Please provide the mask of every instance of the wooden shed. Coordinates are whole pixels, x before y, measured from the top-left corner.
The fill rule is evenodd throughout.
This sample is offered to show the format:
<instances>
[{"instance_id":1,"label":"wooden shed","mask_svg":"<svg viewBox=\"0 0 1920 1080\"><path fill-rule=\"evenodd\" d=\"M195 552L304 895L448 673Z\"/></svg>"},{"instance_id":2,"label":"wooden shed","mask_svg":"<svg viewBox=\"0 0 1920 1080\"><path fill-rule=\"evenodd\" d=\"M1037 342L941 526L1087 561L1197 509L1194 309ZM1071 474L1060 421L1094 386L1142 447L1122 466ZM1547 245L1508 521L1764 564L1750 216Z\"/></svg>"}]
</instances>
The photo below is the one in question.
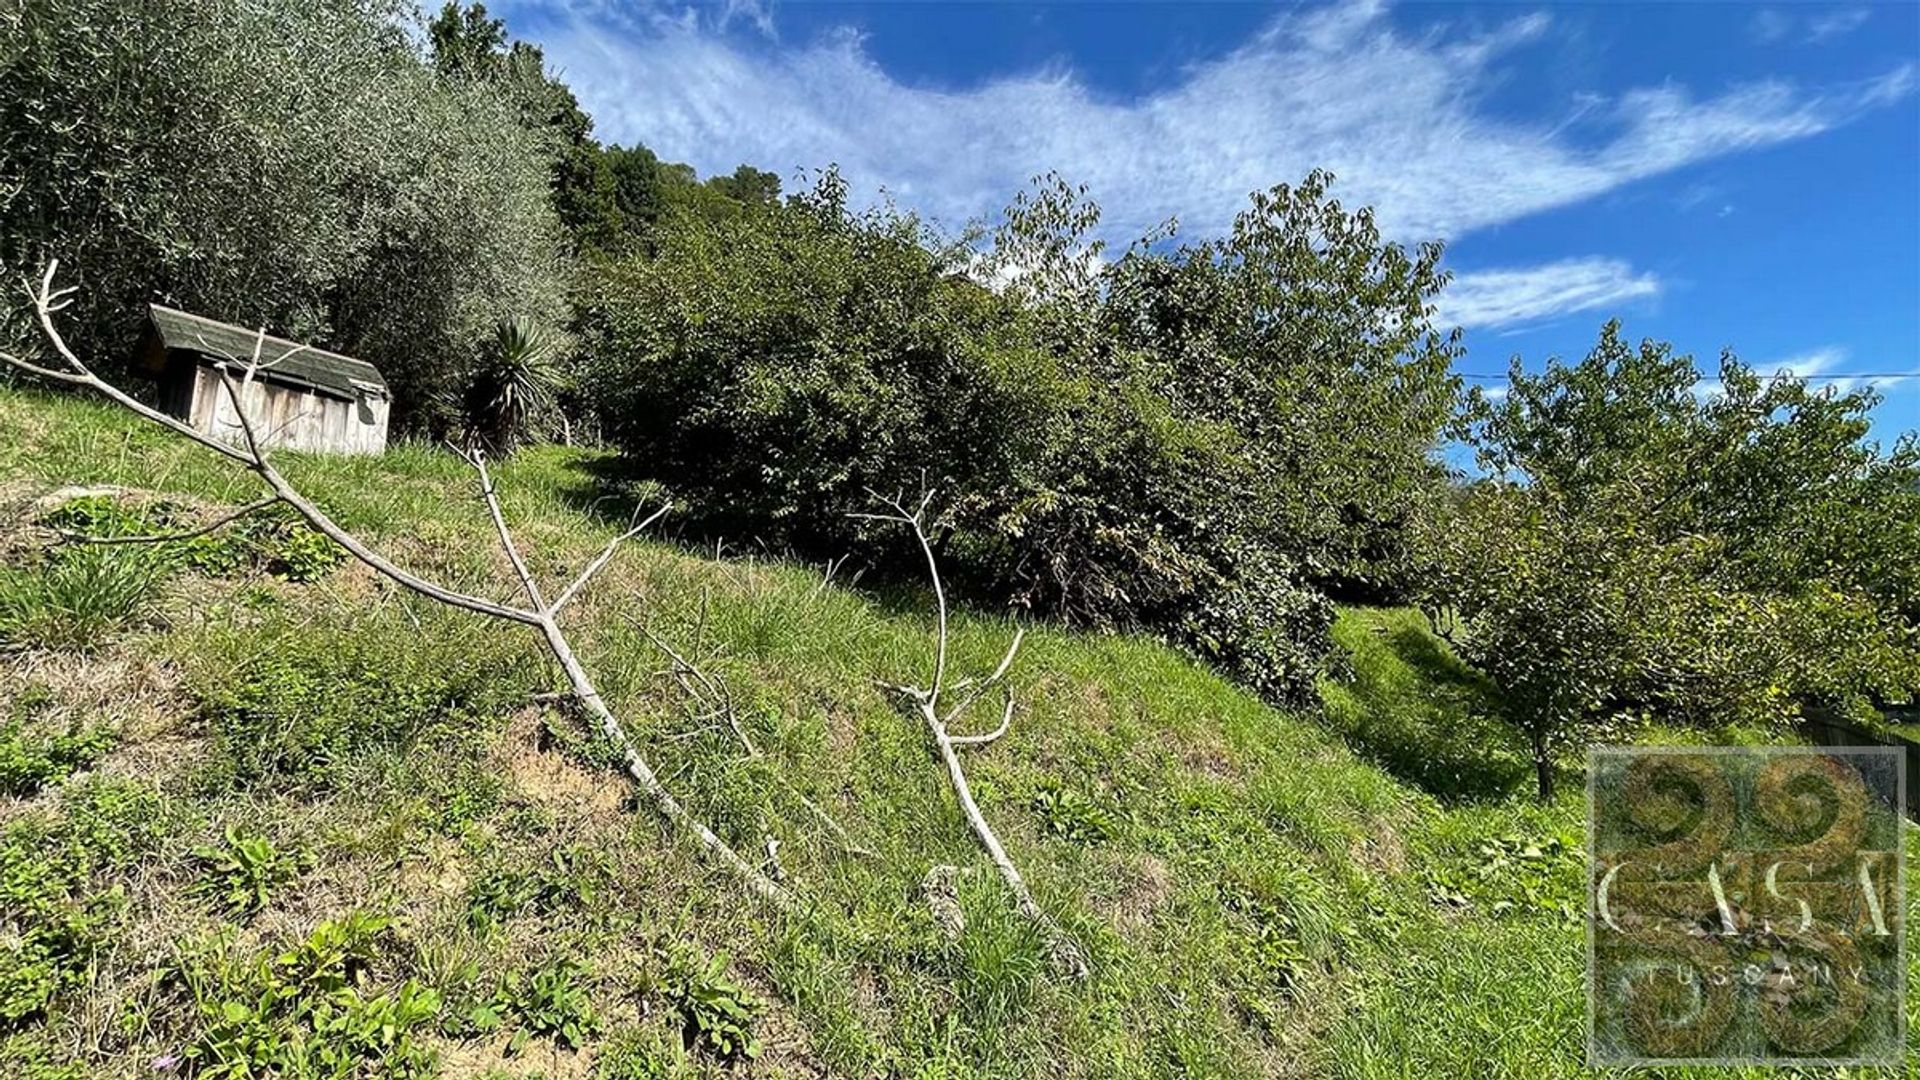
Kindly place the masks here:
<instances>
[{"instance_id":1,"label":"wooden shed","mask_svg":"<svg viewBox=\"0 0 1920 1080\"><path fill-rule=\"evenodd\" d=\"M269 336L259 350L263 367L242 395L247 417L265 445L307 451L339 453L378 453L385 448L391 394L378 369L364 361ZM259 340L258 332L154 304L136 356L136 366L159 381L159 408L199 430L238 445L245 435L217 371L218 365L250 361Z\"/></svg>"}]
</instances>

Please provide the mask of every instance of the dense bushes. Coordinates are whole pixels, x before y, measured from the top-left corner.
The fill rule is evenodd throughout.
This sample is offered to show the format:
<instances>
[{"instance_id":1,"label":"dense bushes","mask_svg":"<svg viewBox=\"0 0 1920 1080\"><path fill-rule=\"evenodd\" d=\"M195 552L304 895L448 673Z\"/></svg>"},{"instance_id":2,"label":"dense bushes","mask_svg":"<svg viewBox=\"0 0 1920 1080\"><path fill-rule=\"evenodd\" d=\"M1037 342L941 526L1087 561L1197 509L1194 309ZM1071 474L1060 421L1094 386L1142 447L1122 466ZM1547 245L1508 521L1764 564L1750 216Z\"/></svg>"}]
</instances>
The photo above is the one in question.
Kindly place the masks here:
<instances>
[{"instance_id":1,"label":"dense bushes","mask_svg":"<svg viewBox=\"0 0 1920 1080\"><path fill-rule=\"evenodd\" d=\"M808 547L830 544L850 532L846 512L868 506L864 488L915 482L923 465L941 476L990 474L1013 403L1001 388L1018 374L999 375L976 354L997 315L985 290L955 275L959 254L929 244L917 220L885 211L857 216L846 208L844 187L830 173L814 191L760 214L719 219L684 213L658 237L658 257L625 259L606 266L586 317L594 359L591 380L604 431L631 455L732 522L749 523L766 538Z\"/></svg>"},{"instance_id":2,"label":"dense bushes","mask_svg":"<svg viewBox=\"0 0 1920 1080\"><path fill-rule=\"evenodd\" d=\"M471 352L499 319L513 314L555 324L566 310L561 232L548 192L551 135L520 124L513 101L493 86L444 78L428 67L404 28L405 7L387 0L159 0L135 5L113 0L28 0L0 21L0 214L0 264L19 272L58 256L81 300L67 321L82 352L109 367L129 354L143 301L155 299L327 344L378 363L394 386L401 419L438 411L458 388Z\"/></svg>"},{"instance_id":3,"label":"dense bushes","mask_svg":"<svg viewBox=\"0 0 1920 1080\"><path fill-rule=\"evenodd\" d=\"M847 516L870 505L867 491L938 485L948 499L940 545L957 582L980 597L1089 625L1142 625L1179 638L1274 696L1305 695L1327 645L1328 595L1394 596L1405 582L1407 527L1437 484L1426 454L1445 417L1452 342L1432 333L1427 304L1442 283L1436 251L1383 244L1369 214L1330 200L1324 175L1258 195L1227 238L1176 246L1167 234L1108 263L1088 240L1098 209L1056 182L1020 199L988 246L944 239L891 207L856 213L835 174L783 203L778 178L750 167L704 182L644 150L600 147L571 93L482 9L445 8L416 41L389 0L163 0L136 8L113 0L31 0L0 78L0 262L19 267L62 256L87 305L70 322L87 356L124 357L143 300L156 298L330 345L379 363L395 387L398 425L468 435L504 451L560 410L596 402L599 430L707 511L715 528L814 553L898 559L900 546ZM591 352L581 381L563 360L569 281L577 258L593 266L572 315ZM507 320L555 349L486 345Z\"/></svg>"},{"instance_id":4,"label":"dense bushes","mask_svg":"<svg viewBox=\"0 0 1920 1080\"><path fill-rule=\"evenodd\" d=\"M1729 355L1722 358L1718 385L1704 384L1691 359L1653 341L1633 348L1610 323L1592 353L1575 365L1553 362L1537 377L1516 370L1504 400L1475 396L1462 425L1489 476L1467 487L1433 535L1433 597L1462 612L1464 653L1499 683L1514 717L1532 740L1543 793L1551 787L1550 756L1556 747L1586 740L1608 726L1648 719L1707 727L1784 723L1812 703L1864 717L1876 703L1908 701L1920 687L1920 444L1909 434L1888 452L1867 438L1873 392L1814 391L1798 379L1763 379Z\"/></svg>"},{"instance_id":5,"label":"dense bushes","mask_svg":"<svg viewBox=\"0 0 1920 1080\"><path fill-rule=\"evenodd\" d=\"M1258 195L1229 238L1167 250L1143 245L1106 264L1086 239L1098 209L1057 182L1016 203L986 256L931 235L916 219L887 208L855 213L831 172L811 192L729 216L671 213L655 232L655 250L603 264L583 326L603 429L645 469L696 501L716 529L822 554L901 555L895 539L875 536L849 514L872 507L868 491L939 486L948 509L938 540L956 579L982 596L1091 625L1144 625L1176 637L1278 699L1305 695L1328 647L1329 590L1392 592L1404 585L1406 525L1439 480L1425 454L1448 415L1452 342L1430 331L1427 302L1443 282L1434 248L1411 254L1381 240L1367 211L1349 212L1327 197L1326 176Z\"/></svg>"}]
</instances>

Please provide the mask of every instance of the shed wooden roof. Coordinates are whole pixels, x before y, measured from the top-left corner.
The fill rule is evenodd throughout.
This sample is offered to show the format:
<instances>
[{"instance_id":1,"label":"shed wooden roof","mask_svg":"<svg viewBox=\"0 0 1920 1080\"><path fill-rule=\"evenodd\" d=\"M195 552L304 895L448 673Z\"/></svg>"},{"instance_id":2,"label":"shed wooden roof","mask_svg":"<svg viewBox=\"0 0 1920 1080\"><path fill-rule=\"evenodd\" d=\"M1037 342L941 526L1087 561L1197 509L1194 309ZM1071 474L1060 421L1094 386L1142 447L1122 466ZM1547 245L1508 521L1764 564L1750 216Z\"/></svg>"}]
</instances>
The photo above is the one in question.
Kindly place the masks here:
<instances>
[{"instance_id":1,"label":"shed wooden roof","mask_svg":"<svg viewBox=\"0 0 1920 1080\"><path fill-rule=\"evenodd\" d=\"M389 388L376 367L364 361L268 335L260 349L264 366L259 376L351 400L368 390L386 397ZM189 351L214 360L236 358L244 362L252 357L260 333L157 304L149 304L150 329L164 349Z\"/></svg>"}]
</instances>

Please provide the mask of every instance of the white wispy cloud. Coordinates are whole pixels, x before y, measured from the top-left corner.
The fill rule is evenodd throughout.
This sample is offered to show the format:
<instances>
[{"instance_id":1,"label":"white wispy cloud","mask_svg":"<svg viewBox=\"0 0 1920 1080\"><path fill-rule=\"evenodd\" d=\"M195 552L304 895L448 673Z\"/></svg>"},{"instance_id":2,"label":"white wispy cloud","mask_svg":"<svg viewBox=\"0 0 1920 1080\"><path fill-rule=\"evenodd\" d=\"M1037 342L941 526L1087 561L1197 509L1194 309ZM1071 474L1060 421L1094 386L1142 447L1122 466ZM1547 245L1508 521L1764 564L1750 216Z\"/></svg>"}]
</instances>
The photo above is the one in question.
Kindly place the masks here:
<instances>
[{"instance_id":1,"label":"white wispy cloud","mask_svg":"<svg viewBox=\"0 0 1920 1080\"><path fill-rule=\"evenodd\" d=\"M1627 301L1659 296L1661 284L1653 274L1636 272L1623 260L1590 257L1566 259L1534 267L1460 273L1442 294L1439 315L1442 323L1470 328L1495 328L1539 320L1547 317L1604 308L1611 309Z\"/></svg>"},{"instance_id":2,"label":"white wispy cloud","mask_svg":"<svg viewBox=\"0 0 1920 1080\"><path fill-rule=\"evenodd\" d=\"M726 0L721 8L718 20L720 28L724 29L736 20L745 22L753 26L769 39L775 36L774 22L771 8L762 0Z\"/></svg>"},{"instance_id":3,"label":"white wispy cloud","mask_svg":"<svg viewBox=\"0 0 1920 1080\"><path fill-rule=\"evenodd\" d=\"M1803 378L1820 377L1821 381L1844 393L1869 384L1883 391L1920 379L1917 375L1883 374L1866 377L1851 377L1846 375L1845 368L1850 355L1846 347L1830 345L1781 360L1755 365L1755 369L1763 375Z\"/></svg>"},{"instance_id":4,"label":"white wispy cloud","mask_svg":"<svg viewBox=\"0 0 1920 1080\"><path fill-rule=\"evenodd\" d=\"M1750 365L1756 374L1764 378L1793 378L1814 380L1817 388L1829 387L1842 394L1870 386L1886 397L1905 396L1920 384L1920 372L1904 374L1881 371L1863 371L1851 375L1846 372L1851 351L1840 345L1827 345L1785 358ZM1692 392L1703 398L1715 398L1725 393L1724 382L1716 376L1709 375L1700 379ZM1703 371L1713 371L1712 365L1703 365Z\"/></svg>"},{"instance_id":5,"label":"white wispy cloud","mask_svg":"<svg viewBox=\"0 0 1920 1080\"><path fill-rule=\"evenodd\" d=\"M1821 44L1850 34L1864 25L1873 16L1870 8L1863 6L1834 7L1809 5L1809 9L1793 11L1775 7L1763 8L1756 12L1749 26L1750 34L1759 42L1770 43L1792 40L1813 44Z\"/></svg>"},{"instance_id":6,"label":"white wispy cloud","mask_svg":"<svg viewBox=\"0 0 1920 1080\"><path fill-rule=\"evenodd\" d=\"M1609 97L1587 93L1569 99L1560 125L1516 121L1485 108L1486 92L1505 76L1501 61L1553 31L1549 14L1526 14L1480 34L1400 31L1371 0L1286 14L1236 51L1188 67L1178 83L1136 99L1116 101L1057 65L960 89L904 83L879 67L853 29L799 44L781 41L757 4L728 5L765 32L745 39L676 7L619 7L606 0L509 0L508 18L524 17L591 112L604 139L641 143L708 174L748 162L783 173L837 163L858 192L880 191L950 227L995 212L1034 175L1051 169L1088 186L1105 208L1105 235L1121 243L1177 215L1186 233L1218 233L1245 204L1246 194L1325 166L1340 177L1335 193L1349 205L1372 204L1384 231L1400 240L1449 239L1583 200L1701 160L1817 134L1914 92L1911 65L1852 85L1810 88L1775 80L1703 93L1664 83ZM1485 319L1545 315L1545 295L1580 304L1611 286L1644 296L1658 284L1607 259L1577 259L1481 280L1477 297L1459 310Z\"/></svg>"},{"instance_id":7,"label":"white wispy cloud","mask_svg":"<svg viewBox=\"0 0 1920 1080\"><path fill-rule=\"evenodd\" d=\"M880 189L953 224L997 209L1032 175L1052 169L1093 188L1117 234L1133 235L1177 214L1188 227L1217 230L1244 204L1246 193L1327 166L1340 176L1343 199L1376 206L1386 232L1404 238L1450 237L1593 197L1629 182L1732 151L1811 135L1840 124L1887 96L1911 93L1911 78L1817 91L1777 82L1746 85L1704 98L1667 84L1587 103L1617 135L1596 148L1479 109L1479 93L1499 77L1495 61L1548 31L1548 16L1528 14L1482 36L1447 39L1402 34L1386 21L1378 4L1354 3L1281 18L1243 48L1189 68L1183 82L1137 100L1119 103L1094 93L1067 70L1046 70L956 90L903 84L878 67L853 31L792 47L750 47L685 20L624 18L612 34L598 8L546 8L541 42L590 109L604 138L645 144L710 173L747 161L782 172L836 162L858 187Z\"/></svg>"},{"instance_id":8,"label":"white wispy cloud","mask_svg":"<svg viewBox=\"0 0 1920 1080\"><path fill-rule=\"evenodd\" d=\"M1808 21L1808 37L1810 41L1817 43L1847 35L1864 25L1871 16L1871 11L1863 6L1839 9L1810 17Z\"/></svg>"}]
</instances>

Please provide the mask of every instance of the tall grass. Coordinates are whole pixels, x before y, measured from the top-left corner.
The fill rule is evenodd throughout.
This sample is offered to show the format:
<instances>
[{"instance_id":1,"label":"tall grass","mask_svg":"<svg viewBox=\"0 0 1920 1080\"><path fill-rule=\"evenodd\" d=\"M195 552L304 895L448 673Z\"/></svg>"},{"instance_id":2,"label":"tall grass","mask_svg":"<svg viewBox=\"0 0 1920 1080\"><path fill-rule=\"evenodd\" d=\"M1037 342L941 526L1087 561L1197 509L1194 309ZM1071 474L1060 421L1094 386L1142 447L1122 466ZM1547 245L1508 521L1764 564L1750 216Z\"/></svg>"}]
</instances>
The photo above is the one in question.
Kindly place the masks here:
<instances>
[{"instance_id":1,"label":"tall grass","mask_svg":"<svg viewBox=\"0 0 1920 1080\"><path fill-rule=\"evenodd\" d=\"M77 546L57 549L31 567L0 565L0 649L86 651L100 647L122 628L135 620L161 591L168 571L168 561L153 549L140 546Z\"/></svg>"}]
</instances>

